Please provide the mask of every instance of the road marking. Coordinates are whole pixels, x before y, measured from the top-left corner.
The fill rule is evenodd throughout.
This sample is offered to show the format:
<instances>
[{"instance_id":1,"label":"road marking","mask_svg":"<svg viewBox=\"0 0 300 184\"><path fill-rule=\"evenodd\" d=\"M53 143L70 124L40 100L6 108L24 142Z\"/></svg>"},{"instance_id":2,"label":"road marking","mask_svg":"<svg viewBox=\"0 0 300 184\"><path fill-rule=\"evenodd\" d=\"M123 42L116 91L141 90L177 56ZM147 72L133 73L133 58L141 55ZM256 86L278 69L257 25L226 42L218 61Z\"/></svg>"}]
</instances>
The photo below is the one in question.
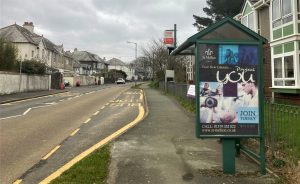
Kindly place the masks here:
<instances>
[{"instance_id":1,"label":"road marking","mask_svg":"<svg viewBox=\"0 0 300 184\"><path fill-rule=\"evenodd\" d=\"M99 112L100 111L96 111L93 115L97 115Z\"/></svg>"},{"instance_id":2,"label":"road marking","mask_svg":"<svg viewBox=\"0 0 300 184\"><path fill-rule=\"evenodd\" d=\"M62 99L58 101L60 101L61 102L65 100L63 99Z\"/></svg>"},{"instance_id":3,"label":"road marking","mask_svg":"<svg viewBox=\"0 0 300 184\"><path fill-rule=\"evenodd\" d=\"M89 122L91 119L90 117L89 119L88 119L84 122L85 124Z\"/></svg>"},{"instance_id":4,"label":"road marking","mask_svg":"<svg viewBox=\"0 0 300 184\"><path fill-rule=\"evenodd\" d=\"M60 148L60 145L57 146L53 149L46 155L42 158L42 160L46 160L47 159L56 151Z\"/></svg>"},{"instance_id":5,"label":"road marking","mask_svg":"<svg viewBox=\"0 0 300 184\"><path fill-rule=\"evenodd\" d=\"M55 105L57 103L55 102L47 102L49 103L45 103L43 104L50 105Z\"/></svg>"},{"instance_id":6,"label":"road marking","mask_svg":"<svg viewBox=\"0 0 300 184\"><path fill-rule=\"evenodd\" d=\"M115 132L99 142L91 147L80 154L78 155L66 164L54 172L46 178L39 183L49 183L53 180L59 176L65 171L72 167L75 164L93 152L97 149L98 149L108 143L121 135L129 129L131 128L140 122L144 116L145 112L143 106L140 106L139 109L139 113L137 117L131 122Z\"/></svg>"},{"instance_id":7,"label":"road marking","mask_svg":"<svg viewBox=\"0 0 300 184\"><path fill-rule=\"evenodd\" d=\"M33 108L30 108L26 110L23 114L24 115L25 115Z\"/></svg>"},{"instance_id":8,"label":"road marking","mask_svg":"<svg viewBox=\"0 0 300 184\"><path fill-rule=\"evenodd\" d=\"M140 93L140 98L138 99L142 100L143 98L143 93Z\"/></svg>"},{"instance_id":9,"label":"road marking","mask_svg":"<svg viewBox=\"0 0 300 184\"><path fill-rule=\"evenodd\" d=\"M108 103L105 104L106 106L110 104Z\"/></svg>"},{"instance_id":10,"label":"road marking","mask_svg":"<svg viewBox=\"0 0 300 184\"><path fill-rule=\"evenodd\" d=\"M1 104L2 106L13 105L10 103L6 103L5 104Z\"/></svg>"},{"instance_id":11,"label":"road marking","mask_svg":"<svg viewBox=\"0 0 300 184\"><path fill-rule=\"evenodd\" d=\"M12 184L20 184L22 181L22 179L19 179L17 180Z\"/></svg>"},{"instance_id":12,"label":"road marking","mask_svg":"<svg viewBox=\"0 0 300 184\"><path fill-rule=\"evenodd\" d=\"M74 136L80 129L79 128L77 129L73 132L70 134L70 136Z\"/></svg>"},{"instance_id":13,"label":"road marking","mask_svg":"<svg viewBox=\"0 0 300 184\"><path fill-rule=\"evenodd\" d=\"M102 107L100 108L103 109L106 107L104 106Z\"/></svg>"},{"instance_id":14,"label":"road marking","mask_svg":"<svg viewBox=\"0 0 300 184\"><path fill-rule=\"evenodd\" d=\"M17 117L21 116L23 115L14 115L16 116L11 116L3 118L0 118L0 120L3 120Z\"/></svg>"}]
</instances>

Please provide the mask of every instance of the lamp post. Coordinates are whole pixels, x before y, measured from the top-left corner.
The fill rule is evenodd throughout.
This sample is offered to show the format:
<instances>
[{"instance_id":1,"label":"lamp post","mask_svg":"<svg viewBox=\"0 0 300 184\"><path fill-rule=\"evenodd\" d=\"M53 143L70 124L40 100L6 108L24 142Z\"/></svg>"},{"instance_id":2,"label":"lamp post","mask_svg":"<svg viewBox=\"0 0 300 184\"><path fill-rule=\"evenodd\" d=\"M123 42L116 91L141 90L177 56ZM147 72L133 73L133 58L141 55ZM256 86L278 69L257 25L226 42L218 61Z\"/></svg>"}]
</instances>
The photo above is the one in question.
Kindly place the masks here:
<instances>
[{"instance_id":1,"label":"lamp post","mask_svg":"<svg viewBox=\"0 0 300 184\"><path fill-rule=\"evenodd\" d=\"M127 41L128 44L134 44L135 46L135 59L137 63L137 43L135 42ZM136 79L135 81L135 87L136 85Z\"/></svg>"},{"instance_id":2,"label":"lamp post","mask_svg":"<svg viewBox=\"0 0 300 184\"><path fill-rule=\"evenodd\" d=\"M135 44L135 59L137 59L137 43L135 42L127 41L127 43Z\"/></svg>"}]
</instances>

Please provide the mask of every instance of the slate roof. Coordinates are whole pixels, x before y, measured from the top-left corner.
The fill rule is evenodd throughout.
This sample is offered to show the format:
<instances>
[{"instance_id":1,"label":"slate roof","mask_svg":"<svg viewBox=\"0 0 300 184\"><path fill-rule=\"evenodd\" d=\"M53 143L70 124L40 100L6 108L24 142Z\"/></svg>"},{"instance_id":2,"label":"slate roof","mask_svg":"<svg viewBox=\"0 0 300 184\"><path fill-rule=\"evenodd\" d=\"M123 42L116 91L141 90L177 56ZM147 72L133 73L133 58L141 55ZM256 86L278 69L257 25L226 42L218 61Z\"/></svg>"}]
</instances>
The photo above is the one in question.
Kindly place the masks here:
<instances>
[{"instance_id":1,"label":"slate roof","mask_svg":"<svg viewBox=\"0 0 300 184\"><path fill-rule=\"evenodd\" d=\"M87 51L74 51L72 54L73 58L79 61L84 62L98 62L105 63L103 59L101 59L98 55L91 53Z\"/></svg>"},{"instance_id":2,"label":"slate roof","mask_svg":"<svg viewBox=\"0 0 300 184\"><path fill-rule=\"evenodd\" d=\"M115 58L113 58L107 61L107 63L111 65L115 65L124 66L126 65L124 62L119 59Z\"/></svg>"},{"instance_id":3,"label":"slate roof","mask_svg":"<svg viewBox=\"0 0 300 184\"><path fill-rule=\"evenodd\" d=\"M45 46L47 49L57 53L56 45L52 42L46 38L35 33L31 33L30 31L23 27L16 24L14 24L0 29L0 38L2 38L9 39L7 40L12 42L19 43L30 43L36 45L38 45L41 41L42 40L45 45Z\"/></svg>"},{"instance_id":4,"label":"slate roof","mask_svg":"<svg viewBox=\"0 0 300 184\"><path fill-rule=\"evenodd\" d=\"M10 41L20 43L31 43L36 45L40 42L38 42L41 36L34 33L32 33L23 27L16 24L14 24L0 29L0 37L8 39Z\"/></svg>"}]
</instances>

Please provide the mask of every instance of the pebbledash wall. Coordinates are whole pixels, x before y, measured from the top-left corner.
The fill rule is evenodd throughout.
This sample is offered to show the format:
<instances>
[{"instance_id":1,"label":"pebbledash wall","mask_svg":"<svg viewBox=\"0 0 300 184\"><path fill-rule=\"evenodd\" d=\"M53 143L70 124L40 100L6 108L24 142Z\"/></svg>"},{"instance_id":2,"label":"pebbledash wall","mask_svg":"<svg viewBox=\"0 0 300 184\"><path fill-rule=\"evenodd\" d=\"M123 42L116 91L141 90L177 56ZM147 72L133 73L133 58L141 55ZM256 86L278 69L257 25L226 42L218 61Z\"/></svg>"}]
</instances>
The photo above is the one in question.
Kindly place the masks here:
<instances>
[{"instance_id":1,"label":"pebbledash wall","mask_svg":"<svg viewBox=\"0 0 300 184\"><path fill-rule=\"evenodd\" d=\"M13 93L30 91L45 90L50 90L50 83L51 79L50 75L30 75L22 74L7 72L0 72L0 95Z\"/></svg>"}]
</instances>

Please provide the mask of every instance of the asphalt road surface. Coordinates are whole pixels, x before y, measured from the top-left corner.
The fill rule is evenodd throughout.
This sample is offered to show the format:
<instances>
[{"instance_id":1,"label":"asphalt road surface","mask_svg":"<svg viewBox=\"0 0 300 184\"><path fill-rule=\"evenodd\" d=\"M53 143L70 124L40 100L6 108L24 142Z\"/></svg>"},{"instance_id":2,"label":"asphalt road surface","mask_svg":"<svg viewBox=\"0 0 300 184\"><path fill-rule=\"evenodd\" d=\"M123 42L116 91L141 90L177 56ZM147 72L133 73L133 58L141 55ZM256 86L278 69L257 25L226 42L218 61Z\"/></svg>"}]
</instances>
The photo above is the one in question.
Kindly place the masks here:
<instances>
[{"instance_id":1,"label":"asphalt road surface","mask_svg":"<svg viewBox=\"0 0 300 184\"><path fill-rule=\"evenodd\" d=\"M139 112L139 108L142 104L142 91L138 89L130 89L131 85L113 85L104 87L82 88L79 90L72 90L67 93L60 94L6 104L1 105L0 122L0 183L11 183L19 179L24 183L37 183L62 166L75 156L79 154L104 138L135 119Z\"/></svg>"}]
</instances>

